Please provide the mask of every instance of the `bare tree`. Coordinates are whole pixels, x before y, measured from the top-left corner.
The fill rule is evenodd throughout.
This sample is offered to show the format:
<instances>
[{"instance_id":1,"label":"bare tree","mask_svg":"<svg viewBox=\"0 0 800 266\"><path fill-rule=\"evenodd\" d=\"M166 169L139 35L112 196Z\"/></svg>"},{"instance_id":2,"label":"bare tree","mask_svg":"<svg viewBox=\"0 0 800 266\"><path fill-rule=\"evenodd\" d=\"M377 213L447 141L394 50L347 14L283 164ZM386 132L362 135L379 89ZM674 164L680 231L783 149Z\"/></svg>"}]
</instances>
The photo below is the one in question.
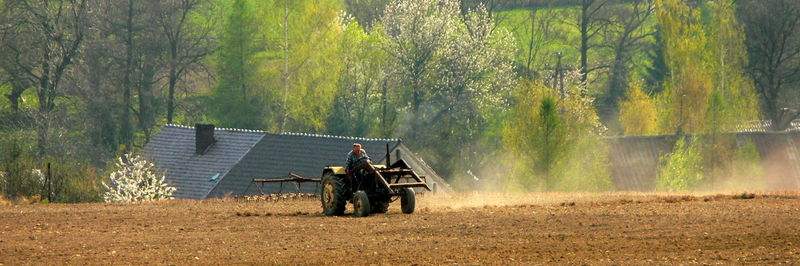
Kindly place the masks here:
<instances>
[{"instance_id":1,"label":"bare tree","mask_svg":"<svg viewBox=\"0 0 800 266\"><path fill-rule=\"evenodd\" d=\"M613 60L610 65L610 71L608 81L608 92L602 97L602 101L598 107L598 113L610 128L616 128L616 113L618 109L618 104L624 95L624 91L628 86L628 78L632 62L632 57L637 50L644 49L646 44L644 40L656 33L644 27L645 23L651 18L654 11L654 6L651 0L632 0L630 4L615 5L611 10L610 18L610 22L605 33L609 35L606 39L613 40L611 47L613 50Z\"/></svg>"},{"instance_id":2,"label":"bare tree","mask_svg":"<svg viewBox=\"0 0 800 266\"><path fill-rule=\"evenodd\" d=\"M553 54L547 53L544 48L555 39L556 32L554 28L558 18L558 15L553 8L546 7L544 8L538 8L528 11L528 17L526 21L515 27L523 27L528 33L519 37L529 37L521 40L525 45L523 49L519 49L517 67L532 79L541 78L541 73L546 61L542 59L552 58Z\"/></svg>"},{"instance_id":3,"label":"bare tree","mask_svg":"<svg viewBox=\"0 0 800 266\"><path fill-rule=\"evenodd\" d=\"M581 72L580 81L586 85L589 73L597 69L602 68L602 66L598 66L590 67L588 56L590 50L598 46L598 45L591 43L593 38L605 28L609 24L608 19L604 13L604 12L610 1L611 0L580 0L580 11L576 26L580 33L580 70Z\"/></svg>"},{"instance_id":4,"label":"bare tree","mask_svg":"<svg viewBox=\"0 0 800 266\"><path fill-rule=\"evenodd\" d=\"M57 98L60 94L61 82L79 55L84 39L84 33L88 26L86 0L22 0L7 2L1 19L3 23L3 50L15 59L14 62L25 78L35 82L34 86L39 103L38 111L44 120L38 127L39 143L39 156L46 155L47 134L50 128L50 113L55 110Z\"/></svg>"},{"instance_id":5,"label":"bare tree","mask_svg":"<svg viewBox=\"0 0 800 266\"><path fill-rule=\"evenodd\" d=\"M774 130L784 130L779 125L787 125L782 109L787 107L798 108L796 94L800 85L800 2L793 0L751 1L744 2L740 9L740 16L743 22L747 36L745 43L750 57L749 70L756 83L756 89L760 97L764 112L771 119Z\"/></svg>"},{"instance_id":6,"label":"bare tree","mask_svg":"<svg viewBox=\"0 0 800 266\"><path fill-rule=\"evenodd\" d=\"M177 84L188 74L202 67L203 59L212 52L211 25L201 26L190 23L189 18L190 14L195 11L203 0L171 0L160 2L160 7L157 16L157 20L163 34L166 38L167 54L166 70L167 88L167 123L173 122L176 105L175 96Z\"/></svg>"}]
</instances>

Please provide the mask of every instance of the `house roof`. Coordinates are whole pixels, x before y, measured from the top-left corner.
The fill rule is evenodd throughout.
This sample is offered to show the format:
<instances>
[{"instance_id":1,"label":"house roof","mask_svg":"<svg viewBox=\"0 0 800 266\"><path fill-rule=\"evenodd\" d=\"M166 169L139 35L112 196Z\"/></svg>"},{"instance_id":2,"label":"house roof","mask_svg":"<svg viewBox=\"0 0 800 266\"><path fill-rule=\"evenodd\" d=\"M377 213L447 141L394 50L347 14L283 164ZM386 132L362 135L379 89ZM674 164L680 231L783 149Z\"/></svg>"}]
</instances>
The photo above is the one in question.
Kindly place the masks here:
<instances>
[{"instance_id":1,"label":"house roof","mask_svg":"<svg viewBox=\"0 0 800 266\"><path fill-rule=\"evenodd\" d=\"M325 165L343 165L353 142L359 142L375 162L381 162L385 159L387 143L392 153L392 161L397 161L397 153L419 173L428 177L428 182L433 184L443 191L451 191L449 185L418 157L397 139L381 139L296 133L284 133L278 134L255 130L225 129L215 129L216 142L205 155L195 155L195 129L191 127L168 125L145 147L146 154L153 153L158 168L167 170L167 180L177 186L175 197L200 199L208 197L221 197L231 194L242 194L247 190L253 178L271 178L286 177L290 171L303 176L319 177ZM262 189L266 193L276 193L279 189L280 184L268 184ZM303 192L313 192L314 185L306 183L303 187ZM283 192L292 191L291 184L287 184ZM217 173L221 174L215 181L211 181L211 177ZM247 191L253 193L258 192L254 187Z\"/></svg>"},{"instance_id":2,"label":"house roof","mask_svg":"<svg viewBox=\"0 0 800 266\"><path fill-rule=\"evenodd\" d=\"M159 133L155 135L145 147L144 153L147 158L154 160L157 167L166 172L167 181L173 184L177 188L173 195L177 198L201 199L206 197L211 190L215 187L221 178L253 148L266 133L255 131L219 128L215 130L215 137L217 141L205 154L199 155L195 153L195 129L191 127L172 125L166 125ZM220 174L215 181L211 181L212 176Z\"/></svg>"},{"instance_id":3,"label":"house roof","mask_svg":"<svg viewBox=\"0 0 800 266\"><path fill-rule=\"evenodd\" d=\"M604 138L609 145L609 157L612 180L617 188L621 190L646 191L655 189L660 157L671 152L674 144L678 137L674 135L662 135L658 136L625 136ZM752 141L760 156L765 186L770 189L800 189L800 131L787 131L785 132L751 132L729 133L725 135L735 135L737 145L742 145L748 141ZM691 135L686 136L690 139L694 137Z\"/></svg>"},{"instance_id":4,"label":"house roof","mask_svg":"<svg viewBox=\"0 0 800 266\"><path fill-rule=\"evenodd\" d=\"M745 121L736 126L736 132L774 132L772 129L772 120L754 120L750 121ZM788 128L784 131L800 131L800 119L796 119L791 121L788 126Z\"/></svg>"}]
</instances>

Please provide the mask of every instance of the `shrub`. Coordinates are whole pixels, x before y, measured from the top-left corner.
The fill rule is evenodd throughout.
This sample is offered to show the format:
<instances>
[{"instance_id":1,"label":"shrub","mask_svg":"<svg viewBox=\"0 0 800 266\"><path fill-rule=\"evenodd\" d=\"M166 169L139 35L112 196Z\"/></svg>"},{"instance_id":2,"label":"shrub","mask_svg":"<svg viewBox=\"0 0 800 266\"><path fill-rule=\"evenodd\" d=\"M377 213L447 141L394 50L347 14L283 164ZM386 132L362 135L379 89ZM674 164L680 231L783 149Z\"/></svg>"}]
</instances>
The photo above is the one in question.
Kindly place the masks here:
<instances>
[{"instance_id":1,"label":"shrub","mask_svg":"<svg viewBox=\"0 0 800 266\"><path fill-rule=\"evenodd\" d=\"M102 200L101 176L96 173L96 168L89 166L87 162L68 158L53 159L52 171L52 198L53 202L77 203L78 202L96 202ZM43 194L47 194L46 190Z\"/></svg>"},{"instance_id":2,"label":"shrub","mask_svg":"<svg viewBox=\"0 0 800 266\"><path fill-rule=\"evenodd\" d=\"M103 183L104 188L108 191L104 195L105 202L124 202L143 201L167 199L172 199L172 194L176 189L165 182L165 176L157 171L154 165L137 155L127 154L118 159L117 166L118 170L110 174L109 183Z\"/></svg>"},{"instance_id":3,"label":"shrub","mask_svg":"<svg viewBox=\"0 0 800 266\"><path fill-rule=\"evenodd\" d=\"M687 144L685 137L681 137L676 143L671 154L663 155L660 159L661 168L659 170L657 181L657 188L660 190L673 191L687 190L696 187L703 179L703 158L697 140Z\"/></svg>"},{"instance_id":4,"label":"shrub","mask_svg":"<svg viewBox=\"0 0 800 266\"><path fill-rule=\"evenodd\" d=\"M593 108L592 98L581 91L579 85L571 85L562 93L541 83L530 82L518 88L512 119L509 120L504 131L504 145L512 157L509 163L514 173L507 181L506 190L600 191L613 189L608 164L608 156L606 147L598 137L604 129L600 123Z\"/></svg>"},{"instance_id":5,"label":"shrub","mask_svg":"<svg viewBox=\"0 0 800 266\"><path fill-rule=\"evenodd\" d=\"M641 85L634 83L627 90L626 95L627 99L620 104L620 114L619 119L624 130L624 135L652 135L657 133L657 113L655 101L641 89Z\"/></svg>"}]
</instances>

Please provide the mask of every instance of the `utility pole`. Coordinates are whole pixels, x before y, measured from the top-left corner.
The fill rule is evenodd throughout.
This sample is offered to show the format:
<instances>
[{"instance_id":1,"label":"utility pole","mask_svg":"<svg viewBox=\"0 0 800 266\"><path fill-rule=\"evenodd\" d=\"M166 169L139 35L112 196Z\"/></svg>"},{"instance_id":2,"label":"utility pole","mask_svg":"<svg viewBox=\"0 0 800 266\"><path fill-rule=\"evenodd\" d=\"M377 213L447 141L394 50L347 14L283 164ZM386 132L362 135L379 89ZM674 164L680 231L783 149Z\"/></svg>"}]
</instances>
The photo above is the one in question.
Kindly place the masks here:
<instances>
[{"instance_id":1,"label":"utility pole","mask_svg":"<svg viewBox=\"0 0 800 266\"><path fill-rule=\"evenodd\" d=\"M553 86L558 88L561 95L561 97L563 97L567 94L564 90L563 77L563 70L562 61L563 53L559 51L556 55L557 55L556 77L556 80L557 86Z\"/></svg>"}]
</instances>

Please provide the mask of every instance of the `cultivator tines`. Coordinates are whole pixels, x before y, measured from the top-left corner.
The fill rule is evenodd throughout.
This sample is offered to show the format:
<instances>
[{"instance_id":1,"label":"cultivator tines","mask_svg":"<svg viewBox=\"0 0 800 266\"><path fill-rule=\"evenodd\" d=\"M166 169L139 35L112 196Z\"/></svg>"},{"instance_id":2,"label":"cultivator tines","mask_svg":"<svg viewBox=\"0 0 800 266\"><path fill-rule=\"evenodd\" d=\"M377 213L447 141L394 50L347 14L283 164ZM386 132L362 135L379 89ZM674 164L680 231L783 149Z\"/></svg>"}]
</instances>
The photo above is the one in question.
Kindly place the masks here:
<instances>
[{"instance_id":1,"label":"cultivator tines","mask_svg":"<svg viewBox=\"0 0 800 266\"><path fill-rule=\"evenodd\" d=\"M255 185L255 187L260 195L264 195L268 194L264 192L264 185L270 183L279 183L280 185L279 189L277 194L283 194L284 184L287 183L293 183L296 193L305 193L302 188L302 183L314 183L315 185L313 192L317 192L319 188L320 178L312 178L306 177L290 172L289 172L287 177L280 177L263 179L259 178L254 178L243 193L243 195L247 195L248 190L249 192L250 187Z\"/></svg>"},{"instance_id":2,"label":"cultivator tines","mask_svg":"<svg viewBox=\"0 0 800 266\"><path fill-rule=\"evenodd\" d=\"M274 202L278 201L295 200L313 199L317 199L320 197L314 193L283 193L281 194L274 194L252 195L244 195L236 197L239 201L270 201Z\"/></svg>"}]
</instances>

